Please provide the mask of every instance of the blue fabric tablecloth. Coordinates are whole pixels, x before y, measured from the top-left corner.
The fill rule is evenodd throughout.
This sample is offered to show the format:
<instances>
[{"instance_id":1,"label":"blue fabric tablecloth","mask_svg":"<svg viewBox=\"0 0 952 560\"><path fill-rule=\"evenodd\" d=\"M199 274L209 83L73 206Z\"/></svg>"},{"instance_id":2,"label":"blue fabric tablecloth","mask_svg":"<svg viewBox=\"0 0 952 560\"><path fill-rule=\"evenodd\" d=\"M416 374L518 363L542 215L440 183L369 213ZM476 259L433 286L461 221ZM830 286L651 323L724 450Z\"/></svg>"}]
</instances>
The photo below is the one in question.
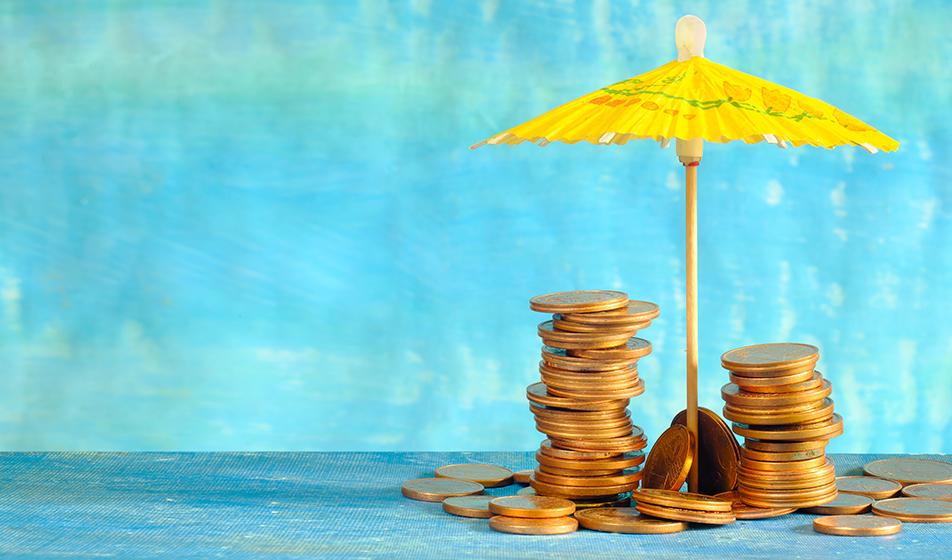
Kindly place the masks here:
<instances>
[{"instance_id":1,"label":"blue fabric tablecloth","mask_svg":"<svg viewBox=\"0 0 952 560\"><path fill-rule=\"evenodd\" d=\"M462 462L491 462L516 469L534 466L531 452L466 453L14 453L0 454L0 558L112 557L117 558L247 558L364 557L422 559L429 558L648 558L652 560L698 558L812 559L817 558L952 558L952 524L905 524L902 534L875 538L833 537L812 532L812 515L795 514L769 520L743 521L723 527L697 528L673 535L624 535L584 531L562 536L518 536L492 532L485 520L460 518L443 513L439 503L418 502L401 497L400 486L404 480L429 475L438 465ZM862 465L882 455L834 455L838 474L861 474ZM489 490L500 495L515 493L519 486Z\"/></svg>"}]
</instances>

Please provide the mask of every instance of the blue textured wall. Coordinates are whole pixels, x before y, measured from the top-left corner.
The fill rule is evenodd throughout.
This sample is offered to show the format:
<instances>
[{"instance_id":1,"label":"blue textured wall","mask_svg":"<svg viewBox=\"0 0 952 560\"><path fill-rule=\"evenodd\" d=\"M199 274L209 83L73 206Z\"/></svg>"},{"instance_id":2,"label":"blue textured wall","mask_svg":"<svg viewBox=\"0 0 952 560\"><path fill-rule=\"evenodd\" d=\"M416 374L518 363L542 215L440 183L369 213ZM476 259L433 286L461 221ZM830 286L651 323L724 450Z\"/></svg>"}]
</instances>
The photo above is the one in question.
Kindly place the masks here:
<instances>
[{"instance_id":1,"label":"blue textured wall","mask_svg":"<svg viewBox=\"0 0 952 560\"><path fill-rule=\"evenodd\" d=\"M522 389L536 377L538 315L527 310L527 299L536 293L573 288L620 288L660 304L664 315L646 332L656 351L640 365L648 392L633 402L633 415L653 439L683 405L683 188L674 152L643 141L620 147L564 146L467 149L470 144L581 94L673 59L673 22L686 11L703 16L709 27L707 57L835 103L903 142L894 155L808 148L784 151L765 145L709 145L702 168L700 195L702 404L719 409L720 353L741 344L790 339L818 344L848 431L830 447L835 451L949 451L952 447L952 305L952 191L949 172L950 102L949 2L561 2L419 2L152 2L7 2L0 13L0 449L531 449L537 442Z\"/></svg>"}]
</instances>

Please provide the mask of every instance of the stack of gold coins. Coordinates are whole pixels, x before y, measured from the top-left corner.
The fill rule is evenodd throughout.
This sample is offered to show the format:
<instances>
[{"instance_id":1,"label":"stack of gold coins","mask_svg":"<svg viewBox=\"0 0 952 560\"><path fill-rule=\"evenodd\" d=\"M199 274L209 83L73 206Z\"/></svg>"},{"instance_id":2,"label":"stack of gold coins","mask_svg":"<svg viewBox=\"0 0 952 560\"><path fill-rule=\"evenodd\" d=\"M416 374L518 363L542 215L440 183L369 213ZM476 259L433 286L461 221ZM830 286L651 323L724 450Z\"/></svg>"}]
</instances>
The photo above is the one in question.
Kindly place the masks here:
<instances>
[{"instance_id":1,"label":"stack of gold coins","mask_svg":"<svg viewBox=\"0 0 952 560\"><path fill-rule=\"evenodd\" d=\"M538 326L538 332L544 343L540 365L541 382L528 386L527 394L538 430L547 435L537 454L538 467L529 481L537 495L574 499L579 507L622 505L626 503L630 491L638 486L641 476L639 465L644 461L643 449L647 442L641 429L632 423L627 407L630 399L644 393L644 383L638 376L637 361L651 351L650 342L633 336L660 314L654 303L629 300L625 293L614 291L576 291L548 294L532 298L530 308L555 315Z\"/></svg>"},{"instance_id":2,"label":"stack of gold coins","mask_svg":"<svg viewBox=\"0 0 952 560\"><path fill-rule=\"evenodd\" d=\"M729 370L730 382L721 391L726 404L723 410L724 417L734 422L732 431L745 438L738 473L738 495L745 504L756 507L787 507L806 508L830 502L837 497L834 466L824 454L829 440L843 432L843 419L834 412L830 383L814 367L819 358L818 349L812 345L791 343L748 345L722 354L722 365Z\"/></svg>"}]
</instances>

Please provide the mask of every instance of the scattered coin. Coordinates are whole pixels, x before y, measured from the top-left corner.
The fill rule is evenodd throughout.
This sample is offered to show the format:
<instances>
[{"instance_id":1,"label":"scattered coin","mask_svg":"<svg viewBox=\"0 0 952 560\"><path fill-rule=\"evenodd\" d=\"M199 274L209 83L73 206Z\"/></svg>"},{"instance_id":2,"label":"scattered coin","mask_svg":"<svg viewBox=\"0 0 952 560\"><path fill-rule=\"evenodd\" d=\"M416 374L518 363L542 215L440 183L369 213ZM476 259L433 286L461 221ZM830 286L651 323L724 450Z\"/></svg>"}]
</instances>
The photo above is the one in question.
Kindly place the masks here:
<instances>
[{"instance_id":1,"label":"scattered coin","mask_svg":"<svg viewBox=\"0 0 952 560\"><path fill-rule=\"evenodd\" d=\"M874 500L866 496L855 494L842 493L837 495L836 499L821 505L806 509L805 511L812 514L829 515L855 514L866 513L870 510Z\"/></svg>"},{"instance_id":2,"label":"scattered coin","mask_svg":"<svg viewBox=\"0 0 952 560\"><path fill-rule=\"evenodd\" d=\"M696 439L686 427L676 423L663 432L653 446L644 465L644 472L642 480L642 487L670 490L679 490L687 478L693 461Z\"/></svg>"},{"instance_id":3,"label":"scattered coin","mask_svg":"<svg viewBox=\"0 0 952 560\"><path fill-rule=\"evenodd\" d=\"M908 522L952 522L952 502L925 498L910 498L892 498L875 502L872 507L873 514L899 519Z\"/></svg>"},{"instance_id":4,"label":"scattered coin","mask_svg":"<svg viewBox=\"0 0 952 560\"><path fill-rule=\"evenodd\" d=\"M458 516L476 518L490 518L492 514L489 509L489 502L495 498L494 496L484 495L471 495L465 496L449 497L443 500L443 509L448 513Z\"/></svg>"},{"instance_id":5,"label":"scattered coin","mask_svg":"<svg viewBox=\"0 0 952 560\"><path fill-rule=\"evenodd\" d=\"M604 507L581 510L575 513L575 517L580 526L587 529L604 532L635 534L659 534L680 532L688 528L685 522L653 518L640 514L635 507Z\"/></svg>"},{"instance_id":6,"label":"scattered coin","mask_svg":"<svg viewBox=\"0 0 952 560\"><path fill-rule=\"evenodd\" d=\"M813 527L816 532L834 535L849 536L880 536L896 534L902 530L902 523L895 519L891 519L869 515L836 515L825 517L819 517L813 520Z\"/></svg>"},{"instance_id":7,"label":"scattered coin","mask_svg":"<svg viewBox=\"0 0 952 560\"><path fill-rule=\"evenodd\" d=\"M698 462L699 492L711 495L734 489L737 483L737 470L741 452L739 444L728 426L716 413L706 408L698 407L698 431L699 435ZM686 410L682 410L672 421L672 425L686 425Z\"/></svg>"},{"instance_id":8,"label":"scattered coin","mask_svg":"<svg viewBox=\"0 0 952 560\"><path fill-rule=\"evenodd\" d=\"M725 513L721 512L710 512L658 506L640 502L637 502L635 507L639 512L662 519L677 520L705 524L709 524L720 525L733 523L736 518L732 512Z\"/></svg>"},{"instance_id":9,"label":"scattered coin","mask_svg":"<svg viewBox=\"0 0 952 560\"><path fill-rule=\"evenodd\" d=\"M536 311L550 313L588 313L626 308L629 300L627 294L618 291L600 290L588 290L584 291L572 291L552 293L533 297L530 301L530 308Z\"/></svg>"},{"instance_id":10,"label":"scattered coin","mask_svg":"<svg viewBox=\"0 0 952 560\"><path fill-rule=\"evenodd\" d=\"M839 492L866 496L876 500L886 499L896 495L902 489L902 485L897 482L870 476L845 476L835 478Z\"/></svg>"},{"instance_id":11,"label":"scattered coin","mask_svg":"<svg viewBox=\"0 0 952 560\"><path fill-rule=\"evenodd\" d=\"M571 515L575 510L575 504L571 501L555 497L541 496L512 496L498 497L490 502L489 508L492 513L511 517L534 518L545 518L560 517Z\"/></svg>"},{"instance_id":12,"label":"scattered coin","mask_svg":"<svg viewBox=\"0 0 952 560\"><path fill-rule=\"evenodd\" d=\"M500 466L489 464L475 464L455 464L442 466L436 469L435 476L439 478L448 478L471 481L481 484L485 487L494 487L505 486L511 484L513 475L512 471L506 468Z\"/></svg>"},{"instance_id":13,"label":"scattered coin","mask_svg":"<svg viewBox=\"0 0 952 560\"><path fill-rule=\"evenodd\" d=\"M489 525L491 529L501 532L530 535L545 535L570 533L577 530L578 523L573 517L541 518L521 518L496 515L489 519Z\"/></svg>"},{"instance_id":14,"label":"scattered coin","mask_svg":"<svg viewBox=\"0 0 952 560\"><path fill-rule=\"evenodd\" d=\"M939 500L952 501L952 484L930 483L920 483L907 486L902 489L902 494L907 497L936 499Z\"/></svg>"},{"instance_id":15,"label":"scattered coin","mask_svg":"<svg viewBox=\"0 0 952 560\"><path fill-rule=\"evenodd\" d=\"M952 463L934 460L917 458L890 458L871 462L864 466L864 472L868 475L896 481L904 485L919 483L952 483Z\"/></svg>"},{"instance_id":16,"label":"scattered coin","mask_svg":"<svg viewBox=\"0 0 952 560\"><path fill-rule=\"evenodd\" d=\"M434 502L440 502L449 497L462 496L481 493L484 489L483 485L475 482L446 478L421 478L406 481L402 486L402 492L404 496L416 500Z\"/></svg>"},{"instance_id":17,"label":"scattered coin","mask_svg":"<svg viewBox=\"0 0 952 560\"><path fill-rule=\"evenodd\" d=\"M525 485L529 483L529 479L533 472L533 469L524 469L526 470L515 471L513 475L514 480L516 483Z\"/></svg>"}]
</instances>

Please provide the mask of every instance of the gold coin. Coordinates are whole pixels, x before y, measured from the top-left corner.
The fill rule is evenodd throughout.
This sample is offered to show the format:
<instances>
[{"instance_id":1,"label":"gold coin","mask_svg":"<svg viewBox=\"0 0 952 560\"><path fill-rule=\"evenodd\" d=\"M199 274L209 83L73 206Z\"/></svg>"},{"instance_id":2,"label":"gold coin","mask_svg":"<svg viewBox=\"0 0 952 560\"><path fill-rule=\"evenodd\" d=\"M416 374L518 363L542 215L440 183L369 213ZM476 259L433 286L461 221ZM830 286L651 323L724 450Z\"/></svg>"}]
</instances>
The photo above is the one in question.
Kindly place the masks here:
<instances>
[{"instance_id":1,"label":"gold coin","mask_svg":"<svg viewBox=\"0 0 952 560\"><path fill-rule=\"evenodd\" d=\"M711 495L736 488L738 464L740 457L740 448L732 432L725 422L715 412L699 406L698 411L698 465L699 489L701 493ZM682 410L672 421L672 425L686 425L686 410Z\"/></svg>"},{"instance_id":2,"label":"gold coin","mask_svg":"<svg viewBox=\"0 0 952 560\"><path fill-rule=\"evenodd\" d=\"M952 501L952 484L930 483L920 483L907 486L902 489L902 494L907 497L936 499L937 500Z\"/></svg>"},{"instance_id":3,"label":"gold coin","mask_svg":"<svg viewBox=\"0 0 952 560\"><path fill-rule=\"evenodd\" d=\"M821 456L813 458L794 461L764 461L752 460L745 457L741 463L745 468L761 471L781 471L785 472L794 471L802 471L825 465L827 461L826 456Z\"/></svg>"},{"instance_id":4,"label":"gold coin","mask_svg":"<svg viewBox=\"0 0 952 560\"><path fill-rule=\"evenodd\" d=\"M562 315L555 315L553 319L553 327L558 331L582 333L617 334L625 335L629 337L633 336L640 327L647 326L645 323L636 323L628 325L615 326L603 325L590 325L583 323L578 323L562 318Z\"/></svg>"},{"instance_id":5,"label":"gold coin","mask_svg":"<svg viewBox=\"0 0 952 560\"><path fill-rule=\"evenodd\" d=\"M535 311L547 313L588 313L628 308L628 296L624 292L605 290L586 290L584 291L571 291L551 293L533 297L530 301L530 308Z\"/></svg>"},{"instance_id":6,"label":"gold coin","mask_svg":"<svg viewBox=\"0 0 952 560\"><path fill-rule=\"evenodd\" d=\"M505 496L496 498L490 502L489 509L493 514L513 517L528 518L545 518L560 517L571 515L575 510L575 504L567 499L543 496Z\"/></svg>"},{"instance_id":7,"label":"gold coin","mask_svg":"<svg viewBox=\"0 0 952 560\"><path fill-rule=\"evenodd\" d=\"M815 374L813 369L775 377L746 377L730 372L729 377L730 381L745 390L750 390L750 388L766 388L787 385L796 384L812 380Z\"/></svg>"},{"instance_id":8,"label":"gold coin","mask_svg":"<svg viewBox=\"0 0 952 560\"><path fill-rule=\"evenodd\" d=\"M637 469L630 471L626 471L624 474L611 476L582 476L577 473L573 475L567 476L552 474L537 469L532 476L542 483L566 486L603 487L607 485L626 485L635 486L641 479L641 472Z\"/></svg>"},{"instance_id":9,"label":"gold coin","mask_svg":"<svg viewBox=\"0 0 952 560\"><path fill-rule=\"evenodd\" d=\"M641 502L637 502L635 506L639 512L662 519L677 520L697 523L721 525L734 523L735 519L733 512L711 512L656 506Z\"/></svg>"},{"instance_id":10,"label":"gold coin","mask_svg":"<svg viewBox=\"0 0 952 560\"><path fill-rule=\"evenodd\" d=\"M650 302L631 300L625 310L615 310L606 312L588 313L567 313L562 315L564 319L578 323L594 325L622 325L639 324L651 321L660 315L660 310L656 304Z\"/></svg>"},{"instance_id":11,"label":"gold coin","mask_svg":"<svg viewBox=\"0 0 952 560\"><path fill-rule=\"evenodd\" d=\"M493 487L505 486L511 484L513 475L512 471L506 468L500 466L489 464L455 464L442 466L436 469L435 476L439 478L449 478L476 482L488 488Z\"/></svg>"},{"instance_id":12,"label":"gold coin","mask_svg":"<svg viewBox=\"0 0 952 560\"><path fill-rule=\"evenodd\" d=\"M721 390L721 394L724 401L733 406L759 408L790 405L820 401L831 394L832 388L828 380L824 380L819 388L789 393L755 393L742 391L737 385L730 383L723 386Z\"/></svg>"},{"instance_id":13,"label":"gold coin","mask_svg":"<svg viewBox=\"0 0 952 560\"><path fill-rule=\"evenodd\" d=\"M791 393L809 390L816 389L822 386L823 380L822 374L818 371L813 371L812 376L806 380L801 382L783 385L771 386L761 386L743 385L742 389L746 392L771 393Z\"/></svg>"},{"instance_id":14,"label":"gold coin","mask_svg":"<svg viewBox=\"0 0 952 560\"><path fill-rule=\"evenodd\" d=\"M670 490L677 490L681 488L688 476L693 460L696 442L694 436L686 427L676 423L663 432L653 446L645 463L642 487Z\"/></svg>"},{"instance_id":15,"label":"gold coin","mask_svg":"<svg viewBox=\"0 0 952 560\"><path fill-rule=\"evenodd\" d=\"M548 439L541 441L539 452L544 455L558 459L575 460L593 460L616 459L624 457L624 452L620 452L611 450L585 450L579 451L561 448L553 446L552 441Z\"/></svg>"},{"instance_id":16,"label":"gold coin","mask_svg":"<svg viewBox=\"0 0 952 560\"><path fill-rule=\"evenodd\" d=\"M901 532L902 524L899 520L867 515L834 515L834 516L814 518L813 523L814 531L825 534L845 536L882 536L895 534Z\"/></svg>"},{"instance_id":17,"label":"gold coin","mask_svg":"<svg viewBox=\"0 0 952 560\"><path fill-rule=\"evenodd\" d=\"M550 475L556 475L566 477L590 477L617 476L622 474L624 470L618 469L603 470L591 469L580 470L572 469L564 469L548 466L541 463L537 470Z\"/></svg>"},{"instance_id":18,"label":"gold coin","mask_svg":"<svg viewBox=\"0 0 952 560\"><path fill-rule=\"evenodd\" d=\"M775 442L771 441L763 441L746 437L744 447L753 451L770 452L791 452L821 449L825 449L829 441L824 440L798 441Z\"/></svg>"},{"instance_id":19,"label":"gold coin","mask_svg":"<svg viewBox=\"0 0 952 560\"><path fill-rule=\"evenodd\" d=\"M553 496L567 498L579 498L609 496L631 491L638 483L630 483L600 486L570 486L558 484L553 484L539 481L534 474L530 481L531 486L535 488L537 495L548 496Z\"/></svg>"},{"instance_id":20,"label":"gold coin","mask_svg":"<svg viewBox=\"0 0 952 560\"><path fill-rule=\"evenodd\" d=\"M952 482L952 463L927 459L915 458L892 458L874 461L864 466L864 472L868 475L899 482L904 485L929 482L942 483Z\"/></svg>"},{"instance_id":21,"label":"gold coin","mask_svg":"<svg viewBox=\"0 0 952 560\"><path fill-rule=\"evenodd\" d=\"M749 415L737 412L729 406L723 407L724 415L727 419L749 425L759 425L768 426L773 425L796 424L819 422L831 419L834 413L834 402L828 398L823 400L818 408L802 412L783 414Z\"/></svg>"},{"instance_id":22,"label":"gold coin","mask_svg":"<svg viewBox=\"0 0 952 560\"><path fill-rule=\"evenodd\" d=\"M910 498L892 498L875 502L872 506L873 513L877 515L899 519L906 522L952 522L952 502L925 498Z\"/></svg>"},{"instance_id":23,"label":"gold coin","mask_svg":"<svg viewBox=\"0 0 952 560\"><path fill-rule=\"evenodd\" d=\"M818 359L820 351L815 346L797 343L771 343L746 346L725 352L721 357L721 362L724 368L733 371L746 371L764 369L777 369Z\"/></svg>"},{"instance_id":24,"label":"gold coin","mask_svg":"<svg viewBox=\"0 0 952 560\"><path fill-rule=\"evenodd\" d=\"M779 441L800 441L810 439L830 439L843 433L843 424L842 417L835 413L830 420L806 424L795 424L776 426L751 426L734 422L733 431L739 435L752 438Z\"/></svg>"},{"instance_id":25,"label":"gold coin","mask_svg":"<svg viewBox=\"0 0 952 560\"><path fill-rule=\"evenodd\" d=\"M732 503L732 510L736 518L740 520L750 520L771 518L789 514L794 512L798 509L794 507L756 507L744 504L736 490L732 490L716 494L715 497Z\"/></svg>"},{"instance_id":26,"label":"gold coin","mask_svg":"<svg viewBox=\"0 0 952 560\"><path fill-rule=\"evenodd\" d=\"M616 389L594 390L590 391L584 390L573 390L548 386L548 394L565 398L576 399L631 399L644 393L645 389L644 381L640 379L633 385L620 389Z\"/></svg>"},{"instance_id":27,"label":"gold coin","mask_svg":"<svg viewBox=\"0 0 952 560\"><path fill-rule=\"evenodd\" d=\"M577 531L578 523L573 517L541 518L521 518L496 515L490 518L489 523L490 528L496 531L516 534L537 535L565 534Z\"/></svg>"},{"instance_id":28,"label":"gold coin","mask_svg":"<svg viewBox=\"0 0 952 560\"><path fill-rule=\"evenodd\" d=\"M714 512L732 512L731 502L710 496L701 494L648 488L642 488L633 492L632 497L637 502L666 507L672 507L681 509Z\"/></svg>"},{"instance_id":29,"label":"gold coin","mask_svg":"<svg viewBox=\"0 0 952 560\"><path fill-rule=\"evenodd\" d=\"M448 513L462 517L481 518L490 518L492 514L489 509L489 502L495 498L494 496L484 495L471 495L465 496L449 497L443 500L443 509Z\"/></svg>"},{"instance_id":30,"label":"gold coin","mask_svg":"<svg viewBox=\"0 0 952 560\"><path fill-rule=\"evenodd\" d=\"M638 466L644 462L645 458L644 454L639 451L607 459L584 460L572 459L566 459L555 457L551 457L540 452L536 454L536 458L540 465L562 469L585 471L591 469L597 470L622 469Z\"/></svg>"},{"instance_id":31,"label":"gold coin","mask_svg":"<svg viewBox=\"0 0 952 560\"><path fill-rule=\"evenodd\" d=\"M879 500L889 498L894 496L902 489L902 485L897 482L869 476L845 476L836 478L837 487L840 492L860 495L869 497L875 500Z\"/></svg>"},{"instance_id":32,"label":"gold coin","mask_svg":"<svg viewBox=\"0 0 952 560\"><path fill-rule=\"evenodd\" d=\"M442 478L422 478L405 481L401 489L404 496L415 500L433 502L440 502L449 497L470 495L482 493L484 489L483 485L479 483L456 479Z\"/></svg>"},{"instance_id":33,"label":"gold coin","mask_svg":"<svg viewBox=\"0 0 952 560\"><path fill-rule=\"evenodd\" d=\"M527 485L529 483L529 479L533 472L533 469L525 469L514 472L513 477L515 482L519 484Z\"/></svg>"},{"instance_id":34,"label":"gold coin","mask_svg":"<svg viewBox=\"0 0 952 560\"><path fill-rule=\"evenodd\" d=\"M782 452L763 452L741 448L741 455L744 460L750 459L764 461L796 461L824 456L825 452L825 446L820 448L802 451Z\"/></svg>"},{"instance_id":35,"label":"gold coin","mask_svg":"<svg viewBox=\"0 0 952 560\"><path fill-rule=\"evenodd\" d=\"M572 399L560 397L549 394L544 384L540 382L531 385L527 387L527 398L532 402L542 405L565 409L592 410L622 409L627 407L628 403L628 399L594 399L590 400L578 399Z\"/></svg>"},{"instance_id":36,"label":"gold coin","mask_svg":"<svg viewBox=\"0 0 952 560\"><path fill-rule=\"evenodd\" d=\"M874 500L868 497L854 494L843 493L838 495L834 500L805 510L808 513L824 515L858 514L868 512L873 504Z\"/></svg>"},{"instance_id":37,"label":"gold coin","mask_svg":"<svg viewBox=\"0 0 952 560\"><path fill-rule=\"evenodd\" d=\"M581 358L569 355L568 351L563 349L547 346L542 346L542 361L550 367L579 372L608 372L627 369L631 367L637 362L637 358L632 359L614 360L596 360L585 358Z\"/></svg>"},{"instance_id":38,"label":"gold coin","mask_svg":"<svg viewBox=\"0 0 952 560\"><path fill-rule=\"evenodd\" d=\"M640 514L635 507L604 507L577 511L575 517L580 526L587 529L604 532L635 534L662 534L679 532L685 530L688 526L684 522L652 518Z\"/></svg>"},{"instance_id":39,"label":"gold coin","mask_svg":"<svg viewBox=\"0 0 952 560\"><path fill-rule=\"evenodd\" d=\"M651 343L641 338L633 337L622 345L613 348L599 349L582 349L570 351L570 355L597 360L606 360L637 359L649 354L652 349Z\"/></svg>"}]
</instances>

